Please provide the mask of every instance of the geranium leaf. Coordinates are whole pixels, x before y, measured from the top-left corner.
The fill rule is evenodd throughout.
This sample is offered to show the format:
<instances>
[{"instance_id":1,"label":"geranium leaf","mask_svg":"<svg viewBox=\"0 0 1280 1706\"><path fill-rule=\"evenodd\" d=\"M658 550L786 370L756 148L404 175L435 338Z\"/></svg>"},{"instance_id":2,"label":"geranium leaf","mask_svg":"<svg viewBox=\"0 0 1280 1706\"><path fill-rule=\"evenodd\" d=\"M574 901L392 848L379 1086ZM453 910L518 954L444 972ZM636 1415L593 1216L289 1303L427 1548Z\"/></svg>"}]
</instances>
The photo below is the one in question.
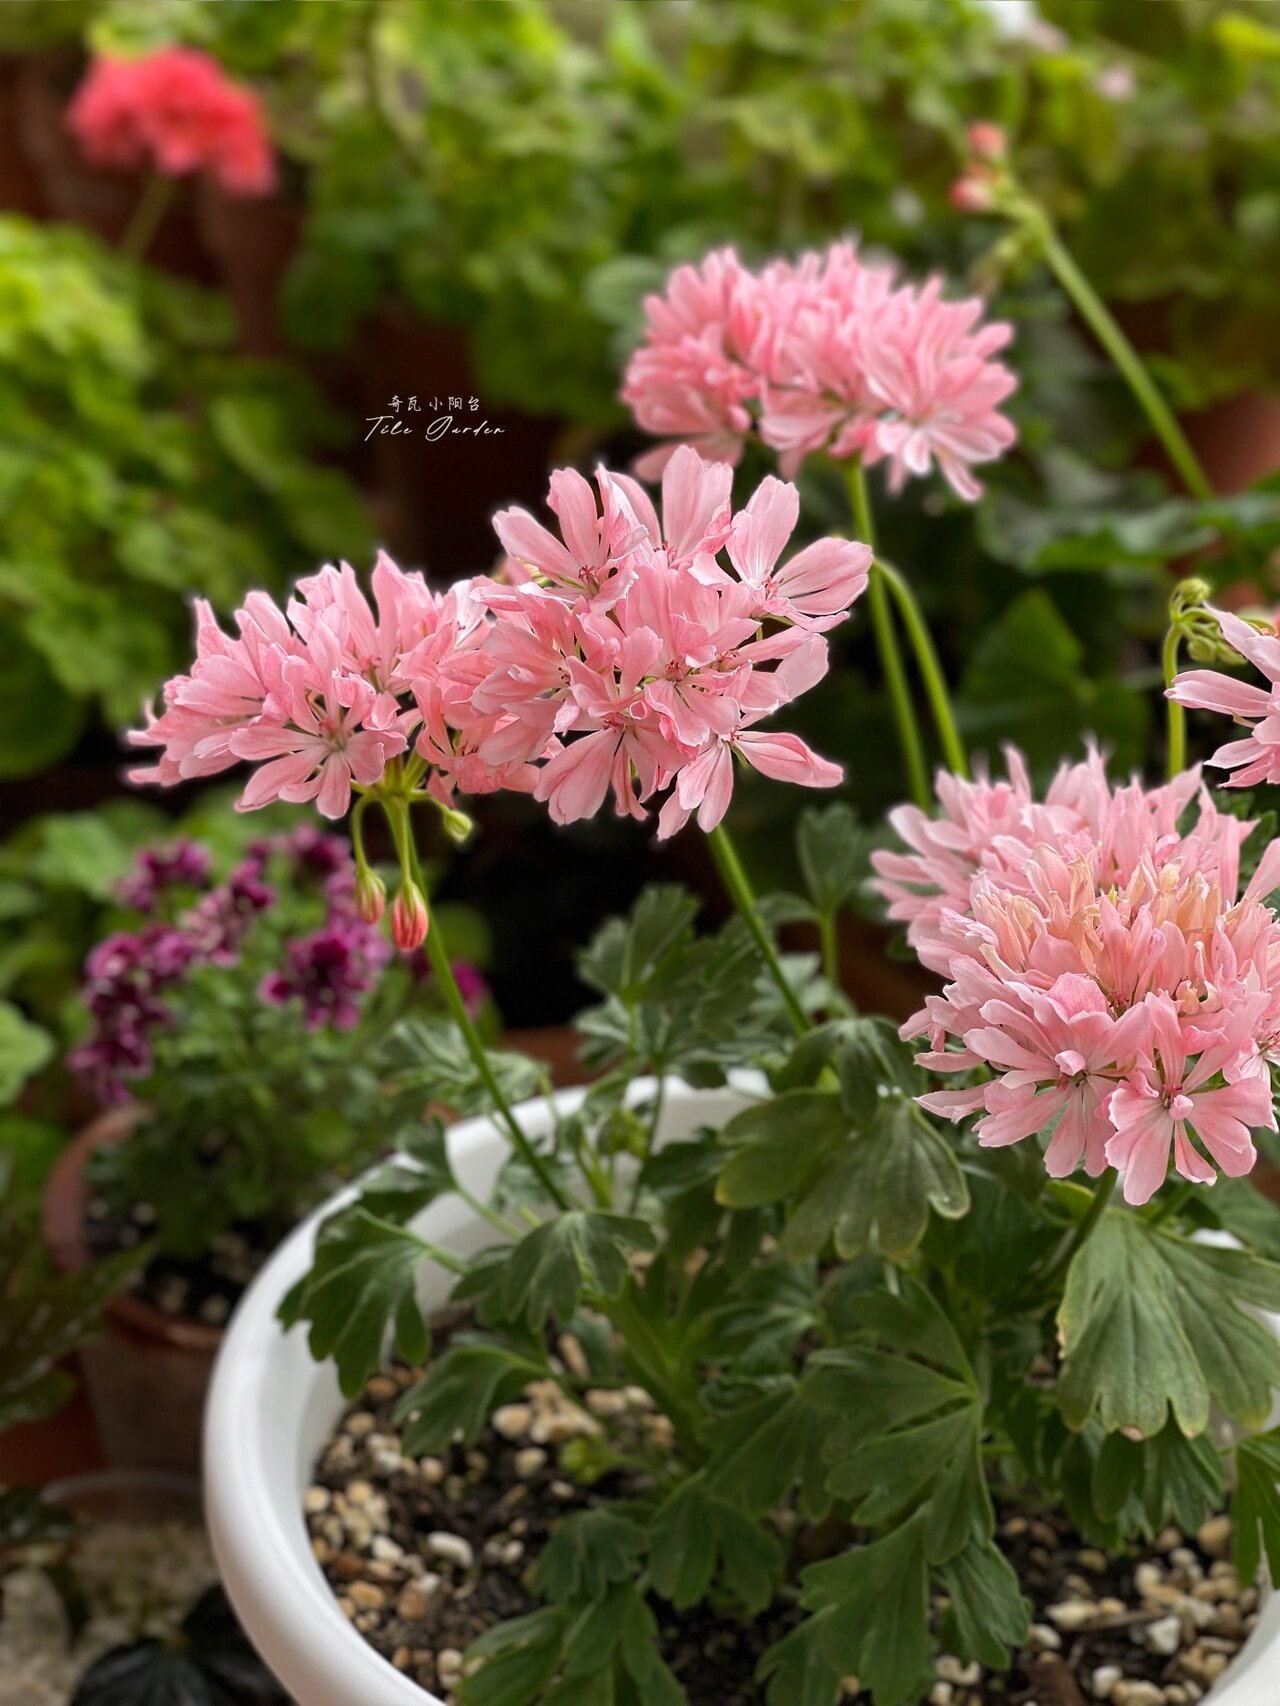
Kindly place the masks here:
<instances>
[{"instance_id":1,"label":"geranium leaf","mask_svg":"<svg viewBox=\"0 0 1280 1706\"><path fill-rule=\"evenodd\" d=\"M770 1529L753 1522L729 1502L711 1495L701 1474L682 1481L655 1513L648 1571L655 1590L678 1610L687 1609L705 1598L718 1573L749 1616L763 1610L773 1598L783 1568L783 1551Z\"/></svg>"},{"instance_id":2,"label":"geranium leaf","mask_svg":"<svg viewBox=\"0 0 1280 1706\"><path fill-rule=\"evenodd\" d=\"M458 1434L468 1445L480 1435L495 1409L516 1396L531 1381L548 1375L547 1363L525 1349L493 1340L458 1334L418 1384L407 1390L397 1404L397 1419L404 1421L403 1449L414 1456L442 1452Z\"/></svg>"},{"instance_id":3,"label":"geranium leaf","mask_svg":"<svg viewBox=\"0 0 1280 1706\"><path fill-rule=\"evenodd\" d=\"M649 1542L646 1528L606 1504L573 1513L562 1521L538 1559L533 1578L536 1591L557 1604L597 1600L603 1596L611 1585L630 1579Z\"/></svg>"},{"instance_id":4,"label":"geranium leaf","mask_svg":"<svg viewBox=\"0 0 1280 1706\"><path fill-rule=\"evenodd\" d=\"M280 1307L280 1318L287 1329L304 1320L310 1322L308 1344L316 1359L335 1358L343 1394L353 1398L381 1364L389 1328L393 1331L396 1352L409 1363L420 1363L427 1356L428 1336L416 1295L417 1274L426 1253L423 1244L407 1229L377 1218L358 1205L337 1212L320 1224L312 1268L287 1294Z\"/></svg>"},{"instance_id":5,"label":"geranium leaf","mask_svg":"<svg viewBox=\"0 0 1280 1706\"><path fill-rule=\"evenodd\" d=\"M501 1303L509 1318L523 1317L537 1330L552 1316L566 1323L584 1296L607 1299L617 1297L631 1276L630 1251L652 1251L657 1243L651 1225L637 1217L598 1211L568 1210L525 1235L512 1251L502 1281Z\"/></svg>"},{"instance_id":6,"label":"geranium leaf","mask_svg":"<svg viewBox=\"0 0 1280 1706\"><path fill-rule=\"evenodd\" d=\"M1252 1583L1257 1578L1262 1555L1266 1555L1272 1581L1280 1580L1280 1428L1240 1442L1235 1453L1236 1489L1231 1508L1235 1529L1234 1563L1241 1582Z\"/></svg>"},{"instance_id":7,"label":"geranium leaf","mask_svg":"<svg viewBox=\"0 0 1280 1706\"><path fill-rule=\"evenodd\" d=\"M1063 1416L1071 1427L1081 1429L1094 1415L1108 1432L1127 1430L1149 1439L1163 1430L1170 1408L1184 1435L1195 1436L1207 1427L1211 1399L1232 1419L1253 1428L1267 1421L1273 1388L1280 1383L1280 1344L1245 1308L1280 1309L1280 1267L1244 1251L1210 1247L1173 1236L1131 1213L1110 1209L1072 1262L1058 1319L1064 1359L1056 1393Z\"/></svg>"},{"instance_id":8,"label":"geranium leaf","mask_svg":"<svg viewBox=\"0 0 1280 1706\"><path fill-rule=\"evenodd\" d=\"M880 1540L807 1568L802 1575L802 1604L813 1613L830 1613L822 1633L823 1646L838 1675L856 1674L878 1706L902 1706L925 1695L935 1677L928 1625L929 1583L923 1518L917 1516Z\"/></svg>"},{"instance_id":9,"label":"geranium leaf","mask_svg":"<svg viewBox=\"0 0 1280 1706\"><path fill-rule=\"evenodd\" d=\"M851 1135L846 1145L811 1182L787 1226L782 1245L796 1262L818 1255L830 1238L839 1256L850 1259L873 1247L894 1261L903 1261L917 1248L928 1226L930 1210L952 1221L966 1214L970 1199L963 1173L950 1146L915 1102L895 1094L882 1099L868 1130Z\"/></svg>"},{"instance_id":10,"label":"geranium leaf","mask_svg":"<svg viewBox=\"0 0 1280 1706\"><path fill-rule=\"evenodd\" d=\"M941 1569L941 1578L950 1602L943 1638L965 1663L976 1660L999 1671L1010 1665L1010 1647L1016 1651L1027 1638L1029 1624L1028 1607L1020 1592L1017 1577L1007 1560L990 1541L973 1539Z\"/></svg>"}]
</instances>

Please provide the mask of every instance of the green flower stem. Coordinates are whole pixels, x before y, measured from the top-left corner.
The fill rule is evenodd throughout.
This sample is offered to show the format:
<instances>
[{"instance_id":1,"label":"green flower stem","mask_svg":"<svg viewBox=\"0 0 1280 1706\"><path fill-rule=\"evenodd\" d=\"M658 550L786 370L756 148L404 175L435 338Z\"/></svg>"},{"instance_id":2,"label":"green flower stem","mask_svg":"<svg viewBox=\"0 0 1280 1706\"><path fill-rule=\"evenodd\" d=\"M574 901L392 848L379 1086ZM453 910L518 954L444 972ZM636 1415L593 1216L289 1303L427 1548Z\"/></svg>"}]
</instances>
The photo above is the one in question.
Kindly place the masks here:
<instances>
[{"instance_id":1,"label":"green flower stem","mask_svg":"<svg viewBox=\"0 0 1280 1706\"><path fill-rule=\"evenodd\" d=\"M172 201L176 186L176 179L153 173L147 180L135 209L118 246L118 253L134 263L142 262Z\"/></svg>"},{"instance_id":2,"label":"green flower stem","mask_svg":"<svg viewBox=\"0 0 1280 1706\"><path fill-rule=\"evenodd\" d=\"M882 558L877 565L898 608L912 646L928 697L946 764L957 776L967 778L969 773L967 755L957 729L948 689L931 637L908 583L899 571Z\"/></svg>"},{"instance_id":3,"label":"green flower stem","mask_svg":"<svg viewBox=\"0 0 1280 1706\"><path fill-rule=\"evenodd\" d=\"M722 824L708 833L707 841L729 895L752 935L780 992L797 1036L804 1036L811 1028L809 1019L787 978L773 940L760 916L754 893L729 836Z\"/></svg>"},{"instance_id":4,"label":"green flower stem","mask_svg":"<svg viewBox=\"0 0 1280 1706\"><path fill-rule=\"evenodd\" d=\"M1071 1234L1057 1258L1053 1261L1046 1277L1053 1278L1059 1273L1067 1269L1091 1235L1105 1210L1115 1189L1119 1176L1115 1169L1110 1168L1096 1187L1090 1205L1075 1231Z\"/></svg>"},{"instance_id":5,"label":"green flower stem","mask_svg":"<svg viewBox=\"0 0 1280 1706\"><path fill-rule=\"evenodd\" d=\"M1167 712L1168 746L1167 762L1169 779L1177 777L1186 768L1186 718L1184 708L1172 699L1166 699ZM1166 687L1170 686L1178 671L1178 656L1181 630L1172 622L1166 634L1162 652L1163 675Z\"/></svg>"},{"instance_id":6,"label":"green flower stem","mask_svg":"<svg viewBox=\"0 0 1280 1706\"><path fill-rule=\"evenodd\" d=\"M427 954L450 1015L458 1025L478 1073L515 1148L542 1185L550 1200L564 1212L572 1206L543 1160L524 1133L492 1069L485 1045L474 1025L456 981L449 956L438 922L432 919L426 938ZM401 797L383 801L403 870L407 870L424 894L421 868L410 825L408 803Z\"/></svg>"},{"instance_id":7,"label":"green flower stem","mask_svg":"<svg viewBox=\"0 0 1280 1706\"><path fill-rule=\"evenodd\" d=\"M882 669L891 703L912 797L922 809L929 809L930 795L925 758L893 622L882 563L876 557L872 563L868 587L868 598L872 624ZM846 479L857 538L874 549L874 531L864 473L860 461L855 458L846 465Z\"/></svg>"},{"instance_id":8,"label":"green flower stem","mask_svg":"<svg viewBox=\"0 0 1280 1706\"><path fill-rule=\"evenodd\" d=\"M1147 368L1105 304L1043 215L1036 221L1041 250L1052 271L1129 386L1188 491L1198 499L1207 500L1215 494L1208 479L1170 407L1158 389Z\"/></svg>"}]
</instances>

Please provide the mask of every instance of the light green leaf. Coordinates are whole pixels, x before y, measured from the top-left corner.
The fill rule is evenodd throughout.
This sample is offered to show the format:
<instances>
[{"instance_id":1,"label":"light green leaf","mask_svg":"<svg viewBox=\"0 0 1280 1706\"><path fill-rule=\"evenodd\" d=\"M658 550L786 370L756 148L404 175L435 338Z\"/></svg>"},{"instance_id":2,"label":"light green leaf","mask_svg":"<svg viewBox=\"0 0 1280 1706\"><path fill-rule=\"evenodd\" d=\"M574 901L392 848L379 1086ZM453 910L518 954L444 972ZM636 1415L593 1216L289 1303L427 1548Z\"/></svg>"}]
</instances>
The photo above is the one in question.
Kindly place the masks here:
<instances>
[{"instance_id":1,"label":"light green leaf","mask_svg":"<svg viewBox=\"0 0 1280 1706\"><path fill-rule=\"evenodd\" d=\"M1079 1430L1095 1415L1108 1432L1128 1430L1149 1438L1163 1430L1170 1407L1184 1435L1195 1436L1207 1427L1211 1401L1244 1426L1257 1427L1268 1419L1273 1388L1280 1384L1280 1347L1271 1333L1244 1310L1249 1306L1280 1311L1280 1266L1243 1251L1203 1246L1178 1238L1130 1212L1109 1210L1072 1262L1058 1319L1064 1358L1056 1395L1067 1425Z\"/></svg>"},{"instance_id":2,"label":"light green leaf","mask_svg":"<svg viewBox=\"0 0 1280 1706\"><path fill-rule=\"evenodd\" d=\"M29 1022L14 1004L0 1000L0 1106L15 1099L26 1080L42 1069L52 1058L55 1052L55 1040L42 1028Z\"/></svg>"},{"instance_id":3,"label":"light green leaf","mask_svg":"<svg viewBox=\"0 0 1280 1706\"><path fill-rule=\"evenodd\" d=\"M425 1254L422 1244L412 1233L354 1206L330 1216L319 1228L312 1270L286 1295L278 1313L286 1329L303 1320L310 1322L308 1342L315 1359L335 1358L343 1394L353 1398L382 1363L388 1329L393 1329L395 1350L407 1363L421 1363L427 1355L428 1333L416 1297L416 1277Z\"/></svg>"},{"instance_id":4,"label":"light green leaf","mask_svg":"<svg viewBox=\"0 0 1280 1706\"><path fill-rule=\"evenodd\" d=\"M556 1529L539 1558L534 1572L535 1591L557 1604L601 1599L611 1585L631 1579L649 1541L646 1529L606 1504L570 1514Z\"/></svg>"},{"instance_id":5,"label":"light green leaf","mask_svg":"<svg viewBox=\"0 0 1280 1706\"><path fill-rule=\"evenodd\" d=\"M631 1276L629 1252L654 1250L657 1242L652 1227L641 1218L604 1212L575 1210L564 1212L524 1236L511 1253L502 1281L502 1306L510 1318L524 1317L533 1329L540 1329L550 1316L567 1323L584 1295L588 1300L617 1298Z\"/></svg>"},{"instance_id":6,"label":"light green leaf","mask_svg":"<svg viewBox=\"0 0 1280 1706\"><path fill-rule=\"evenodd\" d=\"M517 1396L531 1380L547 1377L547 1363L525 1349L492 1339L457 1334L421 1380L398 1400L396 1415L404 1423L403 1448L413 1456L443 1452L458 1434L468 1445L478 1438L496 1409Z\"/></svg>"},{"instance_id":7,"label":"light green leaf","mask_svg":"<svg viewBox=\"0 0 1280 1706\"><path fill-rule=\"evenodd\" d=\"M1235 1529L1234 1563L1241 1582L1251 1583L1256 1580L1264 1550L1273 1583L1280 1580L1280 1428L1253 1438L1242 1440L1236 1448L1236 1489L1231 1508Z\"/></svg>"}]
</instances>

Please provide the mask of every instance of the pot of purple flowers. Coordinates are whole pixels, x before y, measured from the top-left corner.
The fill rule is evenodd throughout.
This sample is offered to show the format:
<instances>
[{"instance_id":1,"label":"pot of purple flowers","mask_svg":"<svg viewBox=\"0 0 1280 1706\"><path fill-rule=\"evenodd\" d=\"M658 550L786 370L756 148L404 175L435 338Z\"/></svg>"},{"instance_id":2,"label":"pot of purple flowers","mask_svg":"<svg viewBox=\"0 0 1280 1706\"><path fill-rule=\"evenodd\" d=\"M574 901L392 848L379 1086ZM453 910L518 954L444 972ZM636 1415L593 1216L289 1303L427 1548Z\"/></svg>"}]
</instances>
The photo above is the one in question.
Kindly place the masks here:
<instances>
[{"instance_id":1,"label":"pot of purple flowers","mask_svg":"<svg viewBox=\"0 0 1280 1706\"><path fill-rule=\"evenodd\" d=\"M232 867L219 873L209 849L187 840L146 848L120 890L120 926L89 953L82 992L87 1032L69 1059L103 1111L70 1144L47 1187L43 1229L55 1265L72 1272L116 1249L139 1248L144 1258L138 1283L107 1306L108 1331L84 1356L84 1374L106 1459L114 1466L194 1470L198 1466L200 1417L214 1357L238 1299L274 1246L336 1185L357 1175L422 1117L421 1097L387 1068L406 1027L438 1004L424 956L398 957L373 923L346 843L308 827L254 841ZM462 961L457 967L470 1004L482 1015L489 995L480 973Z\"/></svg>"}]
</instances>

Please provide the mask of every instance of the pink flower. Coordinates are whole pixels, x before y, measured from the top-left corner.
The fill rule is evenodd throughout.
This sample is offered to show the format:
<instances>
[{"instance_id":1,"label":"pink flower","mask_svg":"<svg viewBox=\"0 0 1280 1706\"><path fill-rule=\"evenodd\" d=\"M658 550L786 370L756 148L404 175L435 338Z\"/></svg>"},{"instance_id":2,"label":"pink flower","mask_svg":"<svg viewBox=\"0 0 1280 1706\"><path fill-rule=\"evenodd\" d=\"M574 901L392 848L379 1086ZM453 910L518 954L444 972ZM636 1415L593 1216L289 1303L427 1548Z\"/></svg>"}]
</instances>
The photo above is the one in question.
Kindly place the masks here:
<instances>
[{"instance_id":1,"label":"pink flower","mask_svg":"<svg viewBox=\"0 0 1280 1706\"><path fill-rule=\"evenodd\" d=\"M971 473L971 466L998 458L1016 439L1015 428L997 409L1017 387L1013 373L990 358L1008 343L1013 329L1003 322L975 328L984 308L979 298L949 304L941 299L941 284L936 278L919 290L907 288L895 291L877 318L874 337L868 338L864 354L866 384L880 408L864 452L866 463L888 460L890 491L898 492L909 477L926 474L934 463L960 498L975 501L984 489Z\"/></svg>"},{"instance_id":2,"label":"pink flower","mask_svg":"<svg viewBox=\"0 0 1280 1706\"><path fill-rule=\"evenodd\" d=\"M158 764L134 777L171 783L248 761L257 765L238 804L247 811L276 800L312 802L331 819L347 812L353 788L374 789L411 746L414 756L394 780L449 807L456 792L532 791L561 823L593 815L611 792L618 812L643 818L647 802L679 781L679 801L661 820L664 835L696 810L705 826L719 821L731 791L734 756L771 777L830 787L841 774L793 736L756 729L758 723L819 680L828 666L823 631L842 620L866 584L870 553L864 545L824 540L778 563L797 516L795 491L771 479L736 519L730 501L731 470L685 447L673 454L663 475L662 518L636 481L600 470L594 487L567 469L551 476L551 504L560 522L560 539L523 511L504 511L495 524L508 552L519 553L530 578L514 584L479 578L436 594L381 554L373 572L374 609L347 564L302 580L285 616L265 594L253 593L237 616L238 639L223 634L206 606L198 606L196 661L164 689L164 710L129 740L161 749ZM377 897L360 899L371 915Z\"/></svg>"},{"instance_id":3,"label":"pink flower","mask_svg":"<svg viewBox=\"0 0 1280 1706\"><path fill-rule=\"evenodd\" d=\"M1186 707L1224 713L1249 729L1247 737L1222 745L1209 762L1234 772L1227 780L1226 786L1247 787L1280 780L1280 638L1273 632L1261 632L1228 611L1212 610L1228 643L1268 679L1266 688L1208 669L1186 671L1177 675L1167 692L1169 698Z\"/></svg>"},{"instance_id":4,"label":"pink flower","mask_svg":"<svg viewBox=\"0 0 1280 1706\"><path fill-rule=\"evenodd\" d=\"M1004 453L1017 434L998 407L1015 388L1015 376L992 357L1008 342L1012 330L1005 323L979 324L984 305L977 299L945 302L936 278L920 288L896 284L893 266L865 262L851 243L843 242L792 263L778 260L752 276L729 251L710 256L701 271L682 267L671 278L667 296L647 299L648 337L628 368L622 394L640 425L736 462L742 438L753 429L778 455L783 474L792 474L808 454L887 462L892 490L936 466L960 496L971 501L982 491L971 469ZM1000 137L994 126L977 126L974 134L990 160ZM641 472L653 473L671 457L670 444L642 459Z\"/></svg>"},{"instance_id":5,"label":"pink flower","mask_svg":"<svg viewBox=\"0 0 1280 1706\"><path fill-rule=\"evenodd\" d=\"M1213 1184L1216 1172L1192 1140L1194 1136L1225 1175L1236 1178L1250 1172L1256 1160L1250 1129L1276 1129L1270 1074L1262 1062L1216 1087L1210 1081L1249 1058L1251 1015L1248 1008L1232 1010L1221 1030L1201 1041L1199 1057L1189 1060L1187 1029L1170 996L1148 994L1139 1013L1149 1031L1149 1060L1112 1094L1109 1113L1115 1130L1106 1147L1107 1160L1124 1173L1124 1197L1130 1204L1145 1204L1166 1180L1172 1146L1174 1165L1181 1176L1194 1183Z\"/></svg>"},{"instance_id":6,"label":"pink flower","mask_svg":"<svg viewBox=\"0 0 1280 1706\"><path fill-rule=\"evenodd\" d=\"M1254 1156L1247 1128L1272 1125L1269 1061L1275 1054L1280 1018L1280 921L1263 900L1280 880L1280 844L1273 844L1238 899L1239 847L1253 826L1219 814L1202 788L1197 822L1182 822L1200 781L1193 771L1158 789L1109 786L1099 757L1061 769L1043 805L1033 800L1021 760L1011 752L1009 783L944 781L941 820L901 807L893 819L910 850L875 857L879 885L923 961L949 980L902 1032L929 1039L919 1063L942 1076L986 1066L994 1076L963 1090L938 1090L921 1099L932 1111L956 1120L976 1115L979 1142L992 1147L1047 1133L1046 1168L1059 1177L1082 1163L1095 1176L1108 1164L1123 1169L1128 1200L1144 1202L1163 1181L1170 1157L1183 1176L1206 1184L1216 1177L1211 1160L1229 1175L1249 1170Z\"/></svg>"},{"instance_id":7,"label":"pink flower","mask_svg":"<svg viewBox=\"0 0 1280 1706\"><path fill-rule=\"evenodd\" d=\"M624 378L622 400L633 408L639 425L651 433L691 445L710 460L736 463L753 420L747 404L759 391L751 354L759 333L761 314L759 281L741 265L733 248L710 253L699 266L680 266L670 275L664 295L650 295L644 303L649 325L645 345L632 356ZM666 445L642 458L636 469L645 479L659 476L675 445Z\"/></svg>"},{"instance_id":8,"label":"pink flower","mask_svg":"<svg viewBox=\"0 0 1280 1706\"><path fill-rule=\"evenodd\" d=\"M198 171L209 171L229 194L247 196L267 195L275 186L275 159L258 98L251 90L228 79L216 61L195 49L174 46L136 59L97 58L69 106L67 122L89 161L101 166L128 169L149 165L166 176L181 176Z\"/></svg>"},{"instance_id":9,"label":"pink flower","mask_svg":"<svg viewBox=\"0 0 1280 1706\"><path fill-rule=\"evenodd\" d=\"M738 517L728 544L728 555L741 580L759 594L752 613L760 618L772 617L817 631L839 625L849 607L866 588L873 555L868 545L827 538L808 547L780 567L777 562L799 518L799 496L795 487L767 476Z\"/></svg>"}]
</instances>

